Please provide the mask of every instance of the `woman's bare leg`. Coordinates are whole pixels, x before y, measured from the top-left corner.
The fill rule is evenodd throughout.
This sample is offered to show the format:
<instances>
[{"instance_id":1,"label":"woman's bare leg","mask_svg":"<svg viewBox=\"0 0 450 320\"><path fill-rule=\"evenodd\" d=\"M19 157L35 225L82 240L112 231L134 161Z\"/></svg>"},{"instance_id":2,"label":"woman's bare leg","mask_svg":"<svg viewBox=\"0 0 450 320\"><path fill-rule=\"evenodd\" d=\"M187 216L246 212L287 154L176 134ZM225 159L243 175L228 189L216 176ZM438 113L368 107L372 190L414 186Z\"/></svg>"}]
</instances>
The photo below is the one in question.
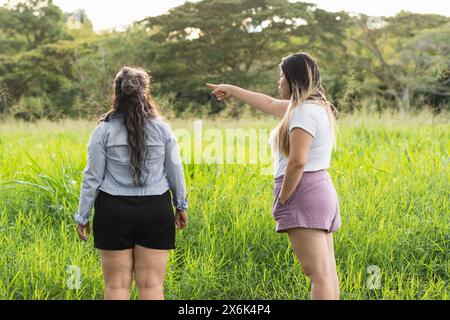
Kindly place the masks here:
<instances>
[{"instance_id":1,"label":"woman's bare leg","mask_svg":"<svg viewBox=\"0 0 450 320\"><path fill-rule=\"evenodd\" d=\"M339 280L338 278L337 269L334 250L333 237L333 233L331 232L327 234L328 249L330 260L331 271L333 279L335 300L339 300L340 298Z\"/></svg>"},{"instance_id":2,"label":"woman's bare leg","mask_svg":"<svg viewBox=\"0 0 450 320\"><path fill-rule=\"evenodd\" d=\"M105 250L99 249L101 258L105 287L104 300L130 300L130 289L133 277L133 249L117 250Z\"/></svg>"},{"instance_id":3,"label":"woman's bare leg","mask_svg":"<svg viewBox=\"0 0 450 320\"><path fill-rule=\"evenodd\" d=\"M315 300L320 299L331 300L335 299L334 287L332 271L330 263L329 251L326 231L318 229L302 228L294 228L288 230L289 239L303 270L310 280L311 282L311 299Z\"/></svg>"},{"instance_id":4,"label":"woman's bare leg","mask_svg":"<svg viewBox=\"0 0 450 320\"><path fill-rule=\"evenodd\" d=\"M136 285L139 289L139 296L141 300L164 300L163 286L168 257L168 250L164 250L152 249L137 245L136 244L134 251L134 268Z\"/></svg>"}]
</instances>

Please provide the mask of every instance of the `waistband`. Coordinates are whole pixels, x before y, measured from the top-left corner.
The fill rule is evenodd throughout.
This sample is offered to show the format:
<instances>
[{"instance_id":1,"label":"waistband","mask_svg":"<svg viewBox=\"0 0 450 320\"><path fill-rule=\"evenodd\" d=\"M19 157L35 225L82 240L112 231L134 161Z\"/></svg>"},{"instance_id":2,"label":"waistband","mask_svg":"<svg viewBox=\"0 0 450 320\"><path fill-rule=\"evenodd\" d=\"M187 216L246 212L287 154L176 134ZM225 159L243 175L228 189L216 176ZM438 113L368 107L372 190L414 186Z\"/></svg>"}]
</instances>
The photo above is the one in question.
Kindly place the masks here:
<instances>
[{"instance_id":1,"label":"waistband","mask_svg":"<svg viewBox=\"0 0 450 320\"><path fill-rule=\"evenodd\" d=\"M312 180L319 179L323 177L328 177L329 175L326 169L320 169L322 170L313 171L309 171L303 172L301 179L302 180ZM283 181L284 177L284 175L282 175L275 177L274 180L275 183L279 183Z\"/></svg>"},{"instance_id":2,"label":"waistband","mask_svg":"<svg viewBox=\"0 0 450 320\"><path fill-rule=\"evenodd\" d=\"M100 189L99 190L99 194L103 194L104 196L111 197L118 199L133 200L139 200L143 201L150 200L157 200L163 198L168 194L170 194L170 189L168 189L164 192L160 194L144 195L115 195L104 191Z\"/></svg>"}]
</instances>

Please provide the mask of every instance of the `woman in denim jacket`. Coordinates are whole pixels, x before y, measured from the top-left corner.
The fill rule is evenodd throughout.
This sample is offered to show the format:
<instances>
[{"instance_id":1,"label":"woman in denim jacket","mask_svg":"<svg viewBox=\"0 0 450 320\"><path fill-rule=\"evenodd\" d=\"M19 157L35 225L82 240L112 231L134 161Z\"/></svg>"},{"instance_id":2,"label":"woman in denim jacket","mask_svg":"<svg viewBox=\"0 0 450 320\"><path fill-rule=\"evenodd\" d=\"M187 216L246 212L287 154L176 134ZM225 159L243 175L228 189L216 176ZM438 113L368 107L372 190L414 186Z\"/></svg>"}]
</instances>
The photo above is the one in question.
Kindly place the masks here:
<instances>
[{"instance_id":1,"label":"woman in denim jacket","mask_svg":"<svg viewBox=\"0 0 450 320\"><path fill-rule=\"evenodd\" d=\"M86 241L90 233L89 220L92 209L94 207L93 227L94 247L99 249L105 284L104 299L128 299L134 273L140 299L164 299L163 284L168 257L168 250L175 249L175 225L179 229L186 227L188 203L186 197L186 190L178 143L167 124L160 118L150 94L150 77L143 69L123 67L116 76L114 83L114 94L112 109L101 116L89 139L87 151L87 163L84 169L78 209L75 218L77 225L77 232L81 240Z\"/></svg>"}]
</instances>

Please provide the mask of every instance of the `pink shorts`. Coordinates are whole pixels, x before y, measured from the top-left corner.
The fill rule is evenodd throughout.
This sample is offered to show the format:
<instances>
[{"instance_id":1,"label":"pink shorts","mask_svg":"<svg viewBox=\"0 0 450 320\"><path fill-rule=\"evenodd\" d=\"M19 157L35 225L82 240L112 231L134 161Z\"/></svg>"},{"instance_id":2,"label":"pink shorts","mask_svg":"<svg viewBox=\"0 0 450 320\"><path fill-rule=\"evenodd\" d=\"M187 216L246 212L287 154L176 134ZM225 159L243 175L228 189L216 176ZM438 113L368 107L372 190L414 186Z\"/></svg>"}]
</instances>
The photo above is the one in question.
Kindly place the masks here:
<instances>
[{"instance_id":1,"label":"pink shorts","mask_svg":"<svg viewBox=\"0 0 450 320\"><path fill-rule=\"evenodd\" d=\"M310 172L303 172L300 181L286 203L283 204L278 201L278 197L281 190L284 175L274 178L274 199L272 209L273 216L276 221L276 232L287 232L287 229L299 227L323 229L329 232L334 232L340 227L341 223L338 197L331 178L326 169Z\"/></svg>"}]
</instances>

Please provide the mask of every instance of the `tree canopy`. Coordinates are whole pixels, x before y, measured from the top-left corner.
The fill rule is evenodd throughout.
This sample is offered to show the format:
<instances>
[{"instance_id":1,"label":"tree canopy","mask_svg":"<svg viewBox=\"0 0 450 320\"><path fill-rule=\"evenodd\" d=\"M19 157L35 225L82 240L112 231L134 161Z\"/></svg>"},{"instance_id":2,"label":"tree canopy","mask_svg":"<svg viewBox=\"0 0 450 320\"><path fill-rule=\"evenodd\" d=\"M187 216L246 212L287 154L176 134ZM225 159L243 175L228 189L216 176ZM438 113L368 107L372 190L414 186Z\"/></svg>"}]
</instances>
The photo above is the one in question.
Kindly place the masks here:
<instances>
[{"instance_id":1,"label":"tree canopy","mask_svg":"<svg viewBox=\"0 0 450 320\"><path fill-rule=\"evenodd\" d=\"M450 17L402 12L392 17L371 17L340 12L327 12L310 3L281 0L205 0L193 3L187 2L162 15L137 21L123 31L93 32L91 22L84 11L65 13L50 0L9 1L0 9L0 112L28 119L43 117L80 116L96 115L109 107L112 90L112 81L117 71L124 65L142 66L152 74L154 96L179 116L185 112L217 114L228 106L214 102L204 86L205 82L231 83L273 95L277 94L278 65L283 57L298 51L307 51L318 61L327 95L340 110L351 111L367 105L378 110L392 108L404 112L430 105L437 111L449 107L450 83Z\"/></svg>"}]
</instances>

